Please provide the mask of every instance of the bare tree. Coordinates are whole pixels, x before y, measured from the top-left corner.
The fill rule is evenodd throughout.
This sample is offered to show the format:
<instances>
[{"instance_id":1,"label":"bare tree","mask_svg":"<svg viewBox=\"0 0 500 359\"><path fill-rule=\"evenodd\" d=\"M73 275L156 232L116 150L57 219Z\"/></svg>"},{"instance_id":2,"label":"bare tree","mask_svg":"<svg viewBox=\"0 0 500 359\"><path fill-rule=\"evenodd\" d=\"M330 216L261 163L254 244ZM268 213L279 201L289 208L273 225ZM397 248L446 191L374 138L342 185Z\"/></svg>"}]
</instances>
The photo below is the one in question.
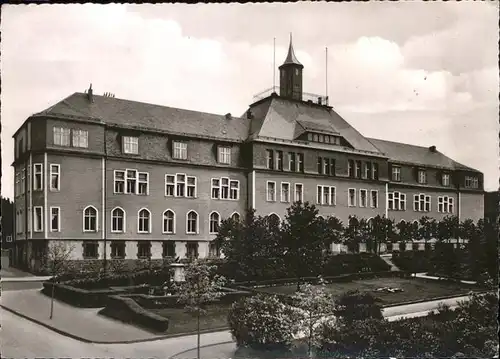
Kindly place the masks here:
<instances>
[{"instance_id":1,"label":"bare tree","mask_svg":"<svg viewBox=\"0 0 500 359\"><path fill-rule=\"evenodd\" d=\"M48 272L52 277L52 287L51 300L50 315L49 319L52 319L53 315L53 309L55 289L56 284L60 275L65 273L68 269L68 263L71 257L71 254L74 249L74 245L70 245L69 243L62 241L50 241L47 246L46 259L46 268Z\"/></svg>"}]
</instances>

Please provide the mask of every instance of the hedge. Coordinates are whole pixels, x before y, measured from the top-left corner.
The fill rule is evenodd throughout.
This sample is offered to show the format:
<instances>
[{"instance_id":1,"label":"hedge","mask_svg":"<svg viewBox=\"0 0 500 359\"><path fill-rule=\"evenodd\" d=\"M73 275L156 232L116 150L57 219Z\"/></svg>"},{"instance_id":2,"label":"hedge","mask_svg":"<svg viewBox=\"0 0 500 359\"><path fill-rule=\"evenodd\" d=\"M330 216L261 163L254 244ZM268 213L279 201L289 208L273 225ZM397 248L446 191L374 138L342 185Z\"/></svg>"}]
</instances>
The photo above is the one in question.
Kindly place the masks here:
<instances>
[{"instance_id":1,"label":"hedge","mask_svg":"<svg viewBox=\"0 0 500 359\"><path fill-rule=\"evenodd\" d=\"M134 324L156 333L163 333L168 330L169 322L168 318L166 318L151 312L143 308L136 302L132 298L113 295L108 298L107 306L98 313L130 324Z\"/></svg>"},{"instance_id":2,"label":"hedge","mask_svg":"<svg viewBox=\"0 0 500 359\"><path fill-rule=\"evenodd\" d=\"M392 253L392 259L393 263L400 269L412 272L423 272L431 270L432 266L431 259L432 252L424 251L404 251L406 252Z\"/></svg>"}]
</instances>

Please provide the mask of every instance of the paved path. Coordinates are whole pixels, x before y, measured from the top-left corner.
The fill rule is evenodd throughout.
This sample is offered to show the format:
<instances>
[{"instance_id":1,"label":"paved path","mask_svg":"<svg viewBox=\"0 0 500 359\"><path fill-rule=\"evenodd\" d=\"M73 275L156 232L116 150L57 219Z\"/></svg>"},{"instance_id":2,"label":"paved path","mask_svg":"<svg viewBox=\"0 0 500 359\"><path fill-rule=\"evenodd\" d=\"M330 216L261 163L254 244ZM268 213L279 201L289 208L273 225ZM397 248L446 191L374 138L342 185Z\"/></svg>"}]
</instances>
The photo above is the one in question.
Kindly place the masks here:
<instances>
[{"instance_id":1,"label":"paved path","mask_svg":"<svg viewBox=\"0 0 500 359\"><path fill-rule=\"evenodd\" d=\"M435 276L429 276L425 273L416 273L416 277L421 278L436 280L440 280L443 279ZM474 281L460 280L461 283L468 284L476 284L476 282Z\"/></svg>"},{"instance_id":2,"label":"paved path","mask_svg":"<svg viewBox=\"0 0 500 359\"><path fill-rule=\"evenodd\" d=\"M392 255L380 255L381 259L385 261L390 267L390 270L393 271L400 271L400 270L392 261Z\"/></svg>"},{"instance_id":3,"label":"paved path","mask_svg":"<svg viewBox=\"0 0 500 359\"><path fill-rule=\"evenodd\" d=\"M58 334L44 327L22 318L0 308L0 315L2 319L2 326L0 337L0 345L2 353L2 358L101 358L133 358L166 359L180 352L196 347L196 336L189 336L142 343L126 344L97 344L81 342ZM201 335L201 345L227 342L231 340L229 333L222 332ZM203 359L216 359L213 357L206 357Z\"/></svg>"}]
</instances>

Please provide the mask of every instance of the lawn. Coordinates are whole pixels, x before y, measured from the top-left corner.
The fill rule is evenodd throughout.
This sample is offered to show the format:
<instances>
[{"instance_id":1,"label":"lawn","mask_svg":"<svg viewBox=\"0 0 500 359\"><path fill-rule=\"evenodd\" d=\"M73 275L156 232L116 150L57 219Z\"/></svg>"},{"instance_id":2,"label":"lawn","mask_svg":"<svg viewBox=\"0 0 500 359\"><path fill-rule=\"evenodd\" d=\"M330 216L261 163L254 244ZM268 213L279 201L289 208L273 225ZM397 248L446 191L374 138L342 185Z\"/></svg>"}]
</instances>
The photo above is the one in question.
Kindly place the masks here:
<instances>
[{"instance_id":1,"label":"lawn","mask_svg":"<svg viewBox=\"0 0 500 359\"><path fill-rule=\"evenodd\" d=\"M347 283L332 283L327 285L329 292L334 296L338 296L350 290L358 290L364 292L368 291L373 295L381 300L381 304L392 304L404 302L457 294L457 295L468 293L472 287L457 283L439 281L435 280L431 281L418 278L376 278L372 279L355 280ZM261 288L267 292L287 294L292 295L296 289L296 285L290 285L286 286L281 286ZM403 292L388 293L374 291L382 287L402 288Z\"/></svg>"},{"instance_id":2,"label":"lawn","mask_svg":"<svg viewBox=\"0 0 500 359\"><path fill-rule=\"evenodd\" d=\"M169 319L169 327L167 333L172 334L189 333L196 332L197 328L197 323L196 316L186 312L181 308L164 308L160 309L149 309L149 311ZM222 328L228 326L227 317L231 304L215 304L207 307L207 314L200 317L200 329L202 330Z\"/></svg>"}]
</instances>

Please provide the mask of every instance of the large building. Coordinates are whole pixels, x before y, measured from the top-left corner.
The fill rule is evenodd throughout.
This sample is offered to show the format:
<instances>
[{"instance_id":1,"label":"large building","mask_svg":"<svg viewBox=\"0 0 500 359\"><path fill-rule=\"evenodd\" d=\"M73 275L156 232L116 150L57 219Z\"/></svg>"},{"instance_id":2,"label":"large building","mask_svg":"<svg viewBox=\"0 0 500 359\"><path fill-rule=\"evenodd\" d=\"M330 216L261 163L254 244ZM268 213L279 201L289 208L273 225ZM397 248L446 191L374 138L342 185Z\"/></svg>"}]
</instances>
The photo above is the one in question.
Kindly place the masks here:
<instances>
[{"instance_id":1,"label":"large building","mask_svg":"<svg viewBox=\"0 0 500 359\"><path fill-rule=\"evenodd\" d=\"M36 267L47 241L69 241L74 244L73 258L142 258L151 254L152 258L218 255L217 248L211 244L221 219L243 215L248 208L256 208L257 214L284 217L286 208L298 200L316 203L322 216L335 215L346 223L350 215L366 218L385 215L397 221L414 221L425 215L439 219L451 214L476 220L483 217L483 175L479 171L456 162L443 154L434 146L428 148L364 137L328 105L328 97L303 93L302 64L296 59L291 41L287 57L279 69L280 87L261 94L241 117L210 114L96 95L91 88L84 93L74 93L51 107L28 118L15 134L15 189L16 239L19 255L28 267Z\"/></svg>"}]
</instances>

